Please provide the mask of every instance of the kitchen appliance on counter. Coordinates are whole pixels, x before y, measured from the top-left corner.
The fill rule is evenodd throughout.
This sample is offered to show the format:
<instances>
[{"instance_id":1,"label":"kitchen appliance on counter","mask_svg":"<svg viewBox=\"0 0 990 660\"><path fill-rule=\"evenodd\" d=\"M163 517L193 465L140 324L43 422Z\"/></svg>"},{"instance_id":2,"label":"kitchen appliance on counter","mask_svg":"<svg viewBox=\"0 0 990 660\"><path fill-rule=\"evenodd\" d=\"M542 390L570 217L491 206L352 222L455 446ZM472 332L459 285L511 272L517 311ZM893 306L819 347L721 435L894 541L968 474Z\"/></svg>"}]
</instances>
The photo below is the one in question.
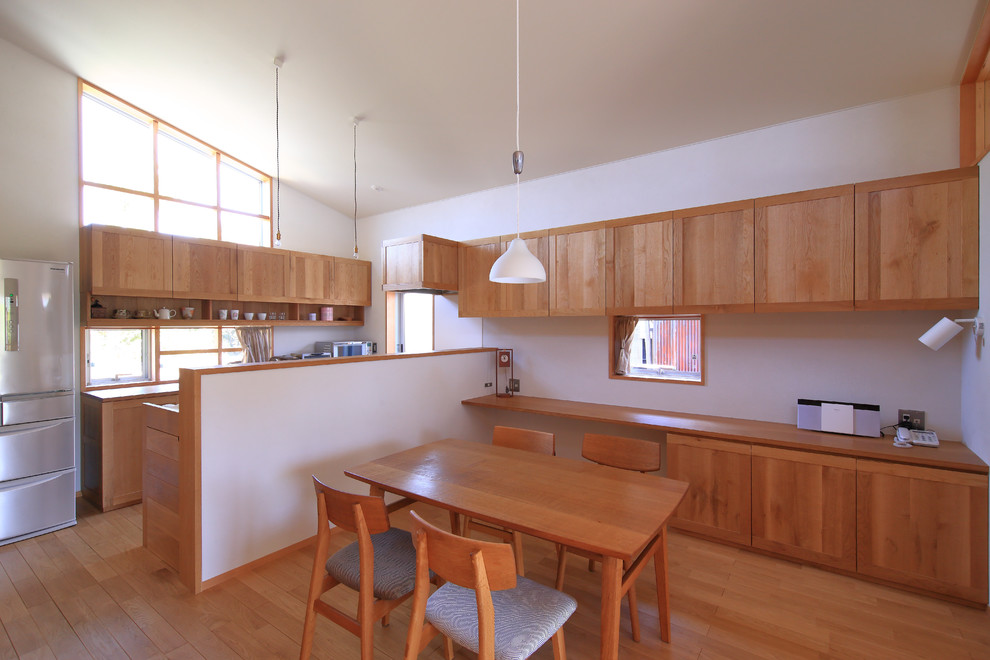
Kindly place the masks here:
<instances>
[{"instance_id":1,"label":"kitchen appliance on counter","mask_svg":"<svg viewBox=\"0 0 990 660\"><path fill-rule=\"evenodd\" d=\"M21 260L0 260L0 287L3 295L2 342L0 349L0 545L75 525L75 446L73 320L74 290L70 263Z\"/></svg>"},{"instance_id":2,"label":"kitchen appliance on counter","mask_svg":"<svg viewBox=\"0 0 990 660\"><path fill-rule=\"evenodd\" d=\"M366 355L372 354L372 341L335 341L329 343L330 354L334 357L342 357ZM316 350L326 352L326 346L321 346L327 342L317 342Z\"/></svg>"}]
</instances>

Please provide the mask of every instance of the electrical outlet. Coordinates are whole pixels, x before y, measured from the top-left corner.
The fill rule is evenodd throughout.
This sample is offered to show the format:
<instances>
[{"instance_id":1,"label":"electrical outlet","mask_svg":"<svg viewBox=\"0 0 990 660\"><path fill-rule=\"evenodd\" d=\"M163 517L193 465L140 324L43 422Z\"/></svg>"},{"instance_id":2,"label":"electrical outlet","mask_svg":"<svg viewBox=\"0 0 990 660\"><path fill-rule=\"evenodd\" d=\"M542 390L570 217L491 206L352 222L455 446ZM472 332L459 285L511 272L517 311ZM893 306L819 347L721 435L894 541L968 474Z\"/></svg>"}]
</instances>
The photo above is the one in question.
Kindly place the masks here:
<instances>
[{"instance_id":1,"label":"electrical outlet","mask_svg":"<svg viewBox=\"0 0 990 660\"><path fill-rule=\"evenodd\" d=\"M488 388L492 387L493 383L491 382L486 382L484 385L485 388Z\"/></svg>"},{"instance_id":2,"label":"electrical outlet","mask_svg":"<svg viewBox=\"0 0 990 660\"><path fill-rule=\"evenodd\" d=\"M513 379L509 379L509 388L511 392L520 392L520 383L519 379L511 378Z\"/></svg>"},{"instance_id":3,"label":"electrical outlet","mask_svg":"<svg viewBox=\"0 0 990 660\"><path fill-rule=\"evenodd\" d=\"M919 430L926 430L926 415L925 411L905 409L899 409L898 414L898 426L904 426L910 429Z\"/></svg>"}]
</instances>

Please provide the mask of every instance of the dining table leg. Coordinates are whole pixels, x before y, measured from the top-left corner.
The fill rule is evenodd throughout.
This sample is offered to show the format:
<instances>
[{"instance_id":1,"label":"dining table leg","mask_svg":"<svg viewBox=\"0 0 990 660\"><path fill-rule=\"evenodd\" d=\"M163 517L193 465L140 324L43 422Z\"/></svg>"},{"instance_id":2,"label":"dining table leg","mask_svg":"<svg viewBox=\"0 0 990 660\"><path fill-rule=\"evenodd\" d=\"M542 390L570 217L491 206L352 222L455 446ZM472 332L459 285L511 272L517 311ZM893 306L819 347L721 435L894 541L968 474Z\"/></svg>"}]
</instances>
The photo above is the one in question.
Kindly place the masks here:
<instances>
[{"instance_id":1,"label":"dining table leg","mask_svg":"<svg viewBox=\"0 0 990 660\"><path fill-rule=\"evenodd\" d=\"M601 613L601 631L600 656L602 660L617 660L618 656L621 594L622 580L622 563L619 559L614 557L604 556L602 562Z\"/></svg>"},{"instance_id":2,"label":"dining table leg","mask_svg":"<svg viewBox=\"0 0 990 660\"><path fill-rule=\"evenodd\" d=\"M660 637L663 642L670 643L670 624L669 587L667 577L667 559L666 524L659 531L659 538L654 555L654 566L655 570L660 628Z\"/></svg>"}]
</instances>

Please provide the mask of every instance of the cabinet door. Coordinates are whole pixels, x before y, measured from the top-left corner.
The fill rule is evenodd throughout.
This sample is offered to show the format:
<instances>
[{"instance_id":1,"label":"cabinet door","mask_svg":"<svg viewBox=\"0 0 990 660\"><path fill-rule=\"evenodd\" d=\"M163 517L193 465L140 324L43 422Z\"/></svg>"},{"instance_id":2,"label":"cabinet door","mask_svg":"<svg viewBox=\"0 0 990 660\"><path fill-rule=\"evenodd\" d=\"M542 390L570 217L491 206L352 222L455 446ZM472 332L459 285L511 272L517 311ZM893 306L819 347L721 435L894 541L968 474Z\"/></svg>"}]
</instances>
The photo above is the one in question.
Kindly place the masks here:
<instances>
[{"instance_id":1,"label":"cabinet door","mask_svg":"<svg viewBox=\"0 0 990 660\"><path fill-rule=\"evenodd\" d=\"M371 305L371 262L351 258L333 257L333 280L332 303L337 304L364 307Z\"/></svg>"},{"instance_id":2,"label":"cabinet door","mask_svg":"<svg viewBox=\"0 0 990 660\"><path fill-rule=\"evenodd\" d=\"M237 293L237 245L233 243L178 237L172 237L172 288L174 297L233 300Z\"/></svg>"},{"instance_id":3,"label":"cabinet door","mask_svg":"<svg viewBox=\"0 0 990 660\"><path fill-rule=\"evenodd\" d=\"M607 309L609 315L656 314L670 314L672 310L672 241L673 231L672 214L667 212L609 222L606 234Z\"/></svg>"},{"instance_id":4,"label":"cabinet door","mask_svg":"<svg viewBox=\"0 0 990 660\"><path fill-rule=\"evenodd\" d=\"M550 235L551 246L549 282L550 286L550 315L593 316L605 315L605 230L602 222L588 225L551 230Z\"/></svg>"},{"instance_id":5,"label":"cabinet door","mask_svg":"<svg viewBox=\"0 0 990 660\"><path fill-rule=\"evenodd\" d=\"M673 239L673 304L675 313L752 312L754 307L754 200L683 210L674 212Z\"/></svg>"},{"instance_id":6,"label":"cabinet door","mask_svg":"<svg viewBox=\"0 0 990 660\"><path fill-rule=\"evenodd\" d=\"M858 572L875 577L983 604L987 603L988 575L987 476L940 469L857 460L857 536Z\"/></svg>"},{"instance_id":7,"label":"cabinet door","mask_svg":"<svg viewBox=\"0 0 990 660\"><path fill-rule=\"evenodd\" d=\"M856 566L856 460L852 458L757 446L752 446L752 546L797 558L852 571Z\"/></svg>"},{"instance_id":8,"label":"cabinet door","mask_svg":"<svg viewBox=\"0 0 990 660\"><path fill-rule=\"evenodd\" d=\"M672 526L716 539L747 545L751 545L751 471L750 444L673 434L667 434L668 477L690 483L688 490L671 521Z\"/></svg>"},{"instance_id":9,"label":"cabinet door","mask_svg":"<svg viewBox=\"0 0 990 660\"><path fill-rule=\"evenodd\" d=\"M934 309L978 307L979 281L979 196L978 168L974 167L861 184L856 184L855 273L855 306L864 309Z\"/></svg>"},{"instance_id":10,"label":"cabinet door","mask_svg":"<svg viewBox=\"0 0 990 660\"><path fill-rule=\"evenodd\" d=\"M499 237L463 242L458 250L458 270L459 278L458 313L459 317L484 317L495 316L500 308L500 286L490 281L489 276L492 266L501 253L501 243Z\"/></svg>"},{"instance_id":11,"label":"cabinet door","mask_svg":"<svg viewBox=\"0 0 990 660\"><path fill-rule=\"evenodd\" d=\"M322 302L330 300L333 288L332 284L334 272L334 257L302 252L292 252L291 258L292 262L293 291L296 299L301 302Z\"/></svg>"},{"instance_id":12,"label":"cabinet door","mask_svg":"<svg viewBox=\"0 0 990 660\"><path fill-rule=\"evenodd\" d=\"M293 283L291 273L292 255L290 251L270 248L254 247L239 245L237 254L238 288L237 300L270 302L274 301L293 302Z\"/></svg>"},{"instance_id":13,"label":"cabinet door","mask_svg":"<svg viewBox=\"0 0 990 660\"><path fill-rule=\"evenodd\" d=\"M758 199L755 204L755 311L817 311L853 309L854 201L853 185L837 187Z\"/></svg>"},{"instance_id":14,"label":"cabinet door","mask_svg":"<svg viewBox=\"0 0 990 660\"><path fill-rule=\"evenodd\" d=\"M172 236L152 232L97 225L93 225L81 229L81 268L82 288L84 293L150 297L172 297Z\"/></svg>"},{"instance_id":15,"label":"cabinet door","mask_svg":"<svg viewBox=\"0 0 990 660\"><path fill-rule=\"evenodd\" d=\"M496 284L499 296L498 301L497 315L511 317L547 316L549 312L549 286L547 281L541 283L519 284ZM540 260L546 272L549 272L549 239L548 232L544 230L520 235L530 252ZM515 235L501 237L500 255L504 254Z\"/></svg>"}]
</instances>

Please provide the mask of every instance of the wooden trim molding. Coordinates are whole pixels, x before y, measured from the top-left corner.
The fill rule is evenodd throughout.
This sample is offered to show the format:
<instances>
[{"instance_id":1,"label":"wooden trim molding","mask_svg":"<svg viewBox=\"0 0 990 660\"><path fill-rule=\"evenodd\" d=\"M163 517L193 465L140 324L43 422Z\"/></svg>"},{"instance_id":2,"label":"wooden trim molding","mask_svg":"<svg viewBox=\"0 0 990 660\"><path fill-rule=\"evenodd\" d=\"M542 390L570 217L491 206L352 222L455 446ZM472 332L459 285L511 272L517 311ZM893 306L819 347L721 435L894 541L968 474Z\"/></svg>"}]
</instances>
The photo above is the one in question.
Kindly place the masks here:
<instances>
[{"instance_id":1,"label":"wooden trim molding","mask_svg":"<svg viewBox=\"0 0 990 660\"><path fill-rule=\"evenodd\" d=\"M990 11L986 11L983 16L973 44L960 86L960 166L965 167L977 164L990 150L990 133L988 129L990 105L987 96L990 90L986 82L990 76Z\"/></svg>"}]
</instances>

